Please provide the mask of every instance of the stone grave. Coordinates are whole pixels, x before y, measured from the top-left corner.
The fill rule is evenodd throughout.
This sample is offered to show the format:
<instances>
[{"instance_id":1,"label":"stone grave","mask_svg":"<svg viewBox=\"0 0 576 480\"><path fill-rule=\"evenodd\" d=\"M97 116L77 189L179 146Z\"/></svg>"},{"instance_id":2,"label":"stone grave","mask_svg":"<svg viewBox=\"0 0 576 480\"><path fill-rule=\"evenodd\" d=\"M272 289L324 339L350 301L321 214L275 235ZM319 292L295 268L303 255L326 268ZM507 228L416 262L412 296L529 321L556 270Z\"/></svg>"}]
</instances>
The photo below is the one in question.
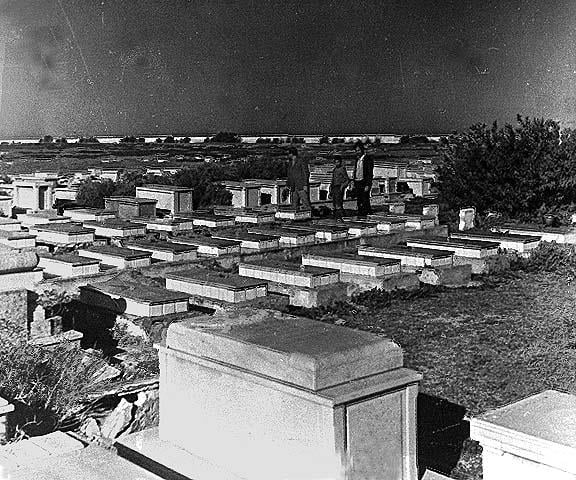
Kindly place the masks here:
<instances>
[{"instance_id":1,"label":"stone grave","mask_svg":"<svg viewBox=\"0 0 576 480\"><path fill-rule=\"evenodd\" d=\"M169 328L165 346L158 346L160 358L160 423L158 428L132 434L118 440L116 444L119 454L155 471L170 472L178 478L224 480L346 479L350 480L383 479L414 480L418 478L416 455L416 398L421 375L404 367L401 348L388 339L368 333L266 310L240 309L211 316L172 324Z\"/></svg>"},{"instance_id":2,"label":"stone grave","mask_svg":"<svg viewBox=\"0 0 576 480\"><path fill-rule=\"evenodd\" d=\"M153 259L171 262L196 260L198 248L191 245L179 244L166 241L158 241L154 242L142 240L134 240L132 241L126 241L124 245L132 249L142 251L146 251L151 253Z\"/></svg>"},{"instance_id":3,"label":"stone grave","mask_svg":"<svg viewBox=\"0 0 576 480\"><path fill-rule=\"evenodd\" d=\"M302 257L302 264L307 265L338 270L343 273L375 277L396 274L401 272L401 260L364 257L353 254L345 253L316 253L314 254L304 254Z\"/></svg>"},{"instance_id":4,"label":"stone grave","mask_svg":"<svg viewBox=\"0 0 576 480\"><path fill-rule=\"evenodd\" d=\"M348 238L348 227L341 224L336 225L318 224L308 224L300 225L288 225L283 227L284 229L307 230L314 233L317 240L324 242L340 240L343 239Z\"/></svg>"},{"instance_id":5,"label":"stone grave","mask_svg":"<svg viewBox=\"0 0 576 480\"><path fill-rule=\"evenodd\" d=\"M562 227L547 227L535 225L523 224L505 224L500 226L492 228L492 231L502 233L523 235L540 237L542 241L551 242L555 242L561 244L576 244L576 229L564 226Z\"/></svg>"},{"instance_id":6,"label":"stone grave","mask_svg":"<svg viewBox=\"0 0 576 480\"><path fill-rule=\"evenodd\" d=\"M500 232L467 231L463 232L457 232L450 234L450 238L492 242L498 242L502 250L512 250L522 254L530 253L530 251L538 247L542 238L538 236L511 234Z\"/></svg>"},{"instance_id":7,"label":"stone grave","mask_svg":"<svg viewBox=\"0 0 576 480\"><path fill-rule=\"evenodd\" d=\"M279 220L287 220L298 221L307 220L311 218L311 210L297 210L289 208L279 208L275 214L275 218Z\"/></svg>"},{"instance_id":8,"label":"stone grave","mask_svg":"<svg viewBox=\"0 0 576 480\"><path fill-rule=\"evenodd\" d=\"M302 287L315 288L325 285L333 284L339 282L339 271L334 269L330 269L285 262L267 261L252 262L244 262L239 264L239 275L247 277L251 277L266 280L272 282Z\"/></svg>"},{"instance_id":9,"label":"stone grave","mask_svg":"<svg viewBox=\"0 0 576 480\"><path fill-rule=\"evenodd\" d=\"M483 480L507 480L513 478L528 480L566 480L576 478L576 396L552 390L551 389L503 407L485 413L470 420L470 437L480 443L482 447Z\"/></svg>"},{"instance_id":10,"label":"stone grave","mask_svg":"<svg viewBox=\"0 0 576 480\"><path fill-rule=\"evenodd\" d=\"M169 238L170 242L178 244L190 245L196 247L198 254L218 257L226 255L239 255L241 250L241 242L238 240L229 240L212 237L196 236L197 237L181 236Z\"/></svg>"},{"instance_id":11,"label":"stone grave","mask_svg":"<svg viewBox=\"0 0 576 480\"><path fill-rule=\"evenodd\" d=\"M239 241L241 245L241 253L249 253L255 251L261 251L275 249L279 248L279 235L269 235L239 231L218 231L213 233L212 237L227 240Z\"/></svg>"},{"instance_id":12,"label":"stone grave","mask_svg":"<svg viewBox=\"0 0 576 480\"><path fill-rule=\"evenodd\" d=\"M433 249L416 248L398 245L394 245L383 247L375 247L367 245L359 245L357 249L358 254L364 256L371 256L381 258L386 258L397 259L401 261L402 266L417 267L423 267L428 266L432 267L447 266L452 266L453 262L453 252Z\"/></svg>"},{"instance_id":13,"label":"stone grave","mask_svg":"<svg viewBox=\"0 0 576 480\"><path fill-rule=\"evenodd\" d=\"M100 272L100 260L81 256L76 254L59 254L55 255L44 253L40 254L39 266L44 269L44 273L64 277L75 277L85 275L92 275Z\"/></svg>"},{"instance_id":14,"label":"stone grave","mask_svg":"<svg viewBox=\"0 0 576 480\"><path fill-rule=\"evenodd\" d=\"M286 247L298 246L314 244L316 241L315 233L305 229L289 229L281 227L274 229L270 229L259 227L255 227L253 228L248 228L248 233L254 233L279 236L279 242L280 246L288 246Z\"/></svg>"},{"instance_id":15,"label":"stone grave","mask_svg":"<svg viewBox=\"0 0 576 480\"><path fill-rule=\"evenodd\" d=\"M235 224L234 216L218 215L206 212L196 212L183 214L178 215L178 218L187 218L192 219L194 226L202 226L210 228L218 228L233 227Z\"/></svg>"},{"instance_id":16,"label":"stone grave","mask_svg":"<svg viewBox=\"0 0 576 480\"><path fill-rule=\"evenodd\" d=\"M166 289L183 292L196 296L209 298L214 300L218 300L230 303L237 303L252 300L267 295L267 282L262 280L247 278L232 274L222 274L212 271L197 269L199 270L185 270L166 274Z\"/></svg>"},{"instance_id":17,"label":"stone grave","mask_svg":"<svg viewBox=\"0 0 576 480\"><path fill-rule=\"evenodd\" d=\"M469 240L441 237L426 237L424 238L410 238L406 239L407 246L412 247L441 250L450 251L454 252L455 256L479 259L498 254L499 247L499 243L495 242L490 242Z\"/></svg>"},{"instance_id":18,"label":"stone grave","mask_svg":"<svg viewBox=\"0 0 576 480\"><path fill-rule=\"evenodd\" d=\"M389 215L379 214L370 214L367 218L371 221L376 222L378 231L382 231L386 233L401 231L405 230L406 224L406 219L400 216Z\"/></svg>"},{"instance_id":19,"label":"stone grave","mask_svg":"<svg viewBox=\"0 0 576 480\"><path fill-rule=\"evenodd\" d=\"M331 225L340 225L344 226L348 228L348 233L350 236L357 237L376 235L378 232L377 223L357 220L356 219L344 218L344 223L339 223L334 220L318 220L316 224Z\"/></svg>"},{"instance_id":20,"label":"stone grave","mask_svg":"<svg viewBox=\"0 0 576 480\"><path fill-rule=\"evenodd\" d=\"M87 248L82 248L78 249L78 254L84 257L94 258L100 260L102 264L109 265L122 269L127 268L133 268L149 266L151 262L152 253L150 252L120 247L105 245L107 246L95 246Z\"/></svg>"}]
</instances>

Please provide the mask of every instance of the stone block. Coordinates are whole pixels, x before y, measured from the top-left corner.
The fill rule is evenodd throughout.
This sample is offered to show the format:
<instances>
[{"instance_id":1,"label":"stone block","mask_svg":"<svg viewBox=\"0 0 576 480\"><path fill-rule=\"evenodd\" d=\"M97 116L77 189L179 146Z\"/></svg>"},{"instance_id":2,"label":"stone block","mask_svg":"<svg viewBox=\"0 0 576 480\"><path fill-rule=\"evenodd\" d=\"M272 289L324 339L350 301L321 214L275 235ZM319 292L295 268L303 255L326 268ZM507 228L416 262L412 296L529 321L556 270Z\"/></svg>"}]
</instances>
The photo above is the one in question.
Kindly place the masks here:
<instances>
[{"instance_id":1,"label":"stone block","mask_svg":"<svg viewBox=\"0 0 576 480\"><path fill-rule=\"evenodd\" d=\"M265 310L239 309L207 318L203 328L198 328L198 320L171 324L164 347L160 347L160 416L159 437L147 436L156 448L144 445L148 440L140 434L136 443L129 438L118 443L124 448L147 453L155 463L160 463L179 473L186 469L187 478L242 478L254 480L345 478L351 479L390 478L413 480L417 478L415 440L415 403L420 375L402 367L401 349L388 339L357 331ZM208 463L221 471L210 477L193 477L194 467ZM190 454L174 460L170 452L158 456L162 444Z\"/></svg>"},{"instance_id":2,"label":"stone block","mask_svg":"<svg viewBox=\"0 0 576 480\"><path fill-rule=\"evenodd\" d=\"M33 313L33 317L32 321L30 325L30 338L34 339L47 337L51 335L51 325L50 321L45 318L45 309L39 304L35 309Z\"/></svg>"},{"instance_id":3,"label":"stone block","mask_svg":"<svg viewBox=\"0 0 576 480\"><path fill-rule=\"evenodd\" d=\"M501 480L513 478L521 478L527 480L566 480L576 478L576 396L552 390L548 390L506 406L491 411L470 420L470 437L482 444L483 480Z\"/></svg>"},{"instance_id":4,"label":"stone block","mask_svg":"<svg viewBox=\"0 0 576 480\"><path fill-rule=\"evenodd\" d=\"M391 291L399 289L404 290L415 290L419 288L420 284L418 274L405 272L396 274L377 277L344 273L339 274L341 281L347 285L347 295L350 296L376 288L386 291Z\"/></svg>"},{"instance_id":5,"label":"stone block","mask_svg":"<svg viewBox=\"0 0 576 480\"><path fill-rule=\"evenodd\" d=\"M459 228L458 226L459 231L465 231L474 228L475 224L475 218L476 212L475 208L472 207L460 209L459 216Z\"/></svg>"}]
</instances>

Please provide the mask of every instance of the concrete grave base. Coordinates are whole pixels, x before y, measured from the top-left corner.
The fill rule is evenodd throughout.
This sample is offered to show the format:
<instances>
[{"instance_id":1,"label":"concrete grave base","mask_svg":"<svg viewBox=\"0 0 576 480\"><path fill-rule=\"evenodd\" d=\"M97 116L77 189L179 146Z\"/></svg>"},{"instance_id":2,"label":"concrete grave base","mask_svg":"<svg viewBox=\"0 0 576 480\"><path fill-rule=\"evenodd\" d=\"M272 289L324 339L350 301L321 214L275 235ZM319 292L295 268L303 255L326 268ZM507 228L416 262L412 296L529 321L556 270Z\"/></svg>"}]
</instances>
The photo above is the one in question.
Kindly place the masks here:
<instances>
[{"instance_id":1,"label":"concrete grave base","mask_svg":"<svg viewBox=\"0 0 576 480\"><path fill-rule=\"evenodd\" d=\"M272 282L268 282L268 289L269 293L273 293L281 295L287 295L289 298L290 305L311 308L331 304L335 301L346 297L348 289L347 286L341 283L326 285L314 288L300 287Z\"/></svg>"},{"instance_id":2,"label":"concrete grave base","mask_svg":"<svg viewBox=\"0 0 576 480\"><path fill-rule=\"evenodd\" d=\"M417 274L413 273L402 273L377 277L372 277L346 273L340 273L340 281L347 284L347 295L349 296L376 288L388 291L392 291L397 289L408 290L414 290L419 288L420 283Z\"/></svg>"},{"instance_id":3,"label":"concrete grave base","mask_svg":"<svg viewBox=\"0 0 576 480\"><path fill-rule=\"evenodd\" d=\"M463 265L443 267L427 267L422 270L419 277L420 282L431 285L440 286L463 286L471 282L472 266L468 264Z\"/></svg>"}]
</instances>

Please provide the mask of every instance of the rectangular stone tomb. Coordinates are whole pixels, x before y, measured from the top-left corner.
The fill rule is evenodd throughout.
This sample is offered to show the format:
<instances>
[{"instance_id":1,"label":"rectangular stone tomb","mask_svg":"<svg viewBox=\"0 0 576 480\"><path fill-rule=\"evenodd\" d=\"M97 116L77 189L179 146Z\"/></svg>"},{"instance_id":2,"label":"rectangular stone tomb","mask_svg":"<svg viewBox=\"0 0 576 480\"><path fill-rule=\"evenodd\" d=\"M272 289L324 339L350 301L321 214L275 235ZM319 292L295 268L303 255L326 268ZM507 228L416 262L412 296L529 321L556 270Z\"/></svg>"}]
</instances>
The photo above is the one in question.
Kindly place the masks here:
<instances>
[{"instance_id":1,"label":"rectangular stone tomb","mask_svg":"<svg viewBox=\"0 0 576 480\"><path fill-rule=\"evenodd\" d=\"M159 347L160 363L160 421L157 438L141 432L119 442L119 453L128 455L133 452L164 466L188 478L264 480L379 479L417 480L418 476L416 460L416 398L421 375L403 367L402 350L390 340L367 333L263 310L243 309L239 312L227 312L205 319L214 327L197 328L198 322L185 321L169 326L165 347ZM181 451L190 452L187 461L179 455L179 462L170 461ZM212 475L205 474L210 467Z\"/></svg>"},{"instance_id":2,"label":"rectangular stone tomb","mask_svg":"<svg viewBox=\"0 0 576 480\"><path fill-rule=\"evenodd\" d=\"M423 267L428 266L432 267L443 266L449 266L453 264L453 252L433 249L416 248L398 245L394 245L383 247L376 247L365 245L361 245L356 249L359 255L383 258L399 259L402 265L417 267Z\"/></svg>"},{"instance_id":3,"label":"rectangular stone tomb","mask_svg":"<svg viewBox=\"0 0 576 480\"><path fill-rule=\"evenodd\" d=\"M402 217L380 214L372 214L367 217L369 220L377 223L377 229L386 233L399 231L403 231L406 226L406 219Z\"/></svg>"},{"instance_id":4,"label":"rectangular stone tomb","mask_svg":"<svg viewBox=\"0 0 576 480\"><path fill-rule=\"evenodd\" d=\"M275 212L242 212L235 215L235 222L240 223L249 223L258 224L275 223Z\"/></svg>"},{"instance_id":5,"label":"rectangular stone tomb","mask_svg":"<svg viewBox=\"0 0 576 480\"><path fill-rule=\"evenodd\" d=\"M400 260L393 259L373 258L351 254L341 253L337 254L333 253L327 253L323 254L304 254L302 257L302 264L307 265L332 269L336 269L344 273L376 277L386 275L396 274L401 272L401 264Z\"/></svg>"},{"instance_id":6,"label":"rectangular stone tomb","mask_svg":"<svg viewBox=\"0 0 576 480\"><path fill-rule=\"evenodd\" d=\"M348 238L348 227L336 225L314 224L308 224L304 225L295 226L289 225L283 227L284 229L297 230L307 230L314 233L317 240L324 241L333 241Z\"/></svg>"},{"instance_id":7,"label":"rectangular stone tomb","mask_svg":"<svg viewBox=\"0 0 576 480\"><path fill-rule=\"evenodd\" d=\"M378 233L377 224L376 222L370 222L355 220L344 218L344 223L342 224L337 222L333 220L320 220L316 223L326 225L340 225L344 226L348 228L348 234L351 236L358 237L362 236L375 235Z\"/></svg>"},{"instance_id":8,"label":"rectangular stone tomb","mask_svg":"<svg viewBox=\"0 0 576 480\"><path fill-rule=\"evenodd\" d=\"M101 209L89 208L81 208L77 209L64 209L64 214L69 217L73 221L81 222L90 221L94 221L99 222L116 218L115 212L110 211Z\"/></svg>"},{"instance_id":9,"label":"rectangular stone tomb","mask_svg":"<svg viewBox=\"0 0 576 480\"><path fill-rule=\"evenodd\" d=\"M285 262L267 261L262 261L258 262L252 262L240 263L239 268L239 274L243 276L256 278L278 283L311 288L315 288L324 285L333 284L339 282L339 270L326 268L309 266Z\"/></svg>"},{"instance_id":10,"label":"rectangular stone tomb","mask_svg":"<svg viewBox=\"0 0 576 480\"><path fill-rule=\"evenodd\" d=\"M8 246L14 248L21 248L36 247L36 235L32 234L28 232L20 231L6 231L0 230L0 244Z\"/></svg>"},{"instance_id":11,"label":"rectangular stone tomb","mask_svg":"<svg viewBox=\"0 0 576 480\"><path fill-rule=\"evenodd\" d=\"M479 442L482 447L482 456L483 478L487 480L507 480L513 478L529 480L567 480L576 478L576 396L552 390L548 390L511 404L485 413L470 420L470 437Z\"/></svg>"},{"instance_id":12,"label":"rectangular stone tomb","mask_svg":"<svg viewBox=\"0 0 576 480\"><path fill-rule=\"evenodd\" d=\"M126 281L118 279L113 279L106 282L95 283L80 287L80 301L85 304L110 310L116 313L147 317L152 317L184 312L188 311L189 295L185 293L172 291L158 286L144 285L131 281Z\"/></svg>"},{"instance_id":13,"label":"rectangular stone tomb","mask_svg":"<svg viewBox=\"0 0 576 480\"><path fill-rule=\"evenodd\" d=\"M267 295L267 284L265 281L241 277L233 274L221 274L217 272L202 270L187 270L166 274L166 288L173 290L184 292L194 295L223 301L231 303L237 303L255 299Z\"/></svg>"},{"instance_id":14,"label":"rectangular stone tomb","mask_svg":"<svg viewBox=\"0 0 576 480\"><path fill-rule=\"evenodd\" d=\"M126 237L135 236L144 236L146 233L146 225L142 223L136 223L125 220L117 219L119 220L107 220L99 222L89 221L84 222L84 226L89 228L94 229L95 235L108 238Z\"/></svg>"},{"instance_id":15,"label":"rectangular stone tomb","mask_svg":"<svg viewBox=\"0 0 576 480\"><path fill-rule=\"evenodd\" d=\"M178 237L169 238L171 242L179 244L190 245L197 247L198 254L212 256L235 255L239 255L241 250L241 242L237 240L227 240L218 238L201 236L195 237Z\"/></svg>"},{"instance_id":16,"label":"rectangular stone tomb","mask_svg":"<svg viewBox=\"0 0 576 480\"><path fill-rule=\"evenodd\" d=\"M286 220L291 220L295 221L306 220L311 218L311 210L305 210L283 209L279 209L275 214L275 219Z\"/></svg>"},{"instance_id":17,"label":"rectangular stone tomb","mask_svg":"<svg viewBox=\"0 0 576 480\"><path fill-rule=\"evenodd\" d=\"M154 242L141 240L127 241L124 246L135 250L151 252L153 259L165 261L169 262L193 260L197 259L197 247L190 245L180 244L164 241L160 241Z\"/></svg>"},{"instance_id":18,"label":"rectangular stone tomb","mask_svg":"<svg viewBox=\"0 0 576 480\"><path fill-rule=\"evenodd\" d=\"M10 218L4 217L0 217L0 230L3 231L20 231L21 229L21 222L18 220Z\"/></svg>"},{"instance_id":19,"label":"rectangular stone tomb","mask_svg":"<svg viewBox=\"0 0 576 480\"><path fill-rule=\"evenodd\" d=\"M40 255L39 263L39 267L43 268L46 273L63 277L73 277L96 274L100 271L100 259L84 257L76 254L67 254L51 255L47 254L45 255Z\"/></svg>"},{"instance_id":20,"label":"rectangular stone tomb","mask_svg":"<svg viewBox=\"0 0 576 480\"><path fill-rule=\"evenodd\" d=\"M196 226L202 226L210 228L218 228L233 227L235 224L235 217L233 216L217 215L208 213L198 212L193 213L189 213L184 215L180 215L181 218L188 218L192 219L193 225Z\"/></svg>"},{"instance_id":21,"label":"rectangular stone tomb","mask_svg":"<svg viewBox=\"0 0 576 480\"><path fill-rule=\"evenodd\" d=\"M147 266L151 264L152 253L148 252L113 246L95 246L88 248L82 248L78 249L78 254L85 257L94 258L98 259L104 264L114 266L122 269L125 268L135 268Z\"/></svg>"},{"instance_id":22,"label":"rectangular stone tomb","mask_svg":"<svg viewBox=\"0 0 576 480\"><path fill-rule=\"evenodd\" d=\"M450 234L450 238L494 242L498 242L501 248L507 250L513 250L519 253L526 253L536 248L540 243L541 237L537 236L510 234L494 232L475 232L466 231L462 232L457 232Z\"/></svg>"},{"instance_id":23,"label":"rectangular stone tomb","mask_svg":"<svg viewBox=\"0 0 576 480\"><path fill-rule=\"evenodd\" d=\"M279 235L269 235L237 231L231 231L229 232L216 232L213 234L213 238L218 238L228 240L235 240L241 242L241 251L257 251L274 249L275 248L279 248Z\"/></svg>"},{"instance_id":24,"label":"rectangular stone tomb","mask_svg":"<svg viewBox=\"0 0 576 480\"><path fill-rule=\"evenodd\" d=\"M498 255L499 244L495 242L484 242L469 240L452 239L443 237L426 237L424 238L412 238L406 239L407 246L411 247L444 250L453 251L455 256L470 258L484 258L489 256Z\"/></svg>"},{"instance_id":25,"label":"rectangular stone tomb","mask_svg":"<svg viewBox=\"0 0 576 480\"><path fill-rule=\"evenodd\" d=\"M255 233L269 235L279 236L279 242L281 246L296 246L314 244L316 241L316 237L315 232L303 229L288 229L284 228L270 229L254 227L256 228L249 228L248 233Z\"/></svg>"},{"instance_id":26,"label":"rectangular stone tomb","mask_svg":"<svg viewBox=\"0 0 576 480\"><path fill-rule=\"evenodd\" d=\"M542 241L559 243L576 244L576 230L568 227L542 227L530 225L518 225L506 224L501 226L492 228L492 231L497 232L540 237Z\"/></svg>"},{"instance_id":27,"label":"rectangular stone tomb","mask_svg":"<svg viewBox=\"0 0 576 480\"><path fill-rule=\"evenodd\" d=\"M53 245L75 245L87 243L92 243L94 240L94 230L85 227L78 223L69 222L67 223L45 224L34 225L29 228L30 233L37 236L35 241Z\"/></svg>"},{"instance_id":28,"label":"rectangular stone tomb","mask_svg":"<svg viewBox=\"0 0 576 480\"><path fill-rule=\"evenodd\" d=\"M419 230L425 229L432 228L436 225L436 217L431 215L405 214L401 216L403 216L406 220L406 228L410 229Z\"/></svg>"}]
</instances>

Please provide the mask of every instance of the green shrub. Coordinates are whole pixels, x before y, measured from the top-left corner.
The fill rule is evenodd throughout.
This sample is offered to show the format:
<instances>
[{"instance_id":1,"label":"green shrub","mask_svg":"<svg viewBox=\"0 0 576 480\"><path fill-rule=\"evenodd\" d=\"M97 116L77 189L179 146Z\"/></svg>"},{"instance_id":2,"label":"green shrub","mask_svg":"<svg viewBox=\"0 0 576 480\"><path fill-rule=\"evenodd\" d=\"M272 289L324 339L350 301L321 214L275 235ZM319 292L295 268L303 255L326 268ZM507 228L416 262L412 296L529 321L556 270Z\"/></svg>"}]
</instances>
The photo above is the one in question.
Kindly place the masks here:
<instances>
[{"instance_id":1,"label":"green shrub","mask_svg":"<svg viewBox=\"0 0 576 480\"><path fill-rule=\"evenodd\" d=\"M576 246L572 245L564 245L553 243L541 242L539 246L531 252L530 256L526 259L520 258L512 265L514 269L532 272L549 272L572 276L576 276Z\"/></svg>"}]
</instances>

